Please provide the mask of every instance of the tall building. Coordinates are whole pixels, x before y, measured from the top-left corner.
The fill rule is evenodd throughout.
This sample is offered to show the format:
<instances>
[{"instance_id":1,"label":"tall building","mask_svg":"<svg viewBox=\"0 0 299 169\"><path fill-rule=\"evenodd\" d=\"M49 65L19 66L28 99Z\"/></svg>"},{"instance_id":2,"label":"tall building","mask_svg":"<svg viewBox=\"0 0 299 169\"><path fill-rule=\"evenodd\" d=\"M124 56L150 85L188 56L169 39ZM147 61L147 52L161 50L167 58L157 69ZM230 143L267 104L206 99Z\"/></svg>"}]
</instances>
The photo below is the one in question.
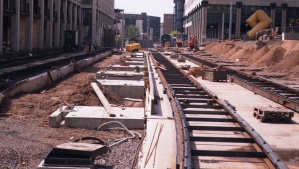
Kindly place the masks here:
<instances>
[{"instance_id":1,"label":"tall building","mask_svg":"<svg viewBox=\"0 0 299 169\"><path fill-rule=\"evenodd\" d=\"M174 0L175 5L174 6L174 28L175 30L180 32L183 33L184 29L183 30L184 12L184 6L185 0ZM190 0L193 1L195 0Z\"/></svg>"},{"instance_id":2,"label":"tall building","mask_svg":"<svg viewBox=\"0 0 299 169\"><path fill-rule=\"evenodd\" d=\"M235 38L239 38L243 35L245 35L247 31L251 29L246 21L253 13L260 9L264 10L273 21L273 22L269 28L278 27L280 32L287 32L291 30L296 30L299 25L299 1L279 0L250 0L252 1L244 0L232 0L228 1L210 0L186 0L184 4L184 14L183 21L184 32L189 37L193 34L197 34L200 42L204 42L208 39L216 39L229 38L230 5L232 1L232 16L231 37ZM224 15L224 29L222 29L222 21Z\"/></svg>"},{"instance_id":3,"label":"tall building","mask_svg":"<svg viewBox=\"0 0 299 169\"><path fill-rule=\"evenodd\" d=\"M64 30L75 30L77 33L78 44L81 44L85 41L98 42L98 44L102 44L104 37L104 30L110 28L108 25L114 25L114 0L0 0L0 44L3 44L0 50L0 54L5 48L9 48L14 51L25 50L30 51L36 49L48 49L60 47L63 47L64 43Z\"/></svg>"},{"instance_id":4,"label":"tall building","mask_svg":"<svg viewBox=\"0 0 299 169\"><path fill-rule=\"evenodd\" d=\"M119 32L126 32L127 28L131 25L135 25L139 30L140 35L141 33L140 39L143 39L148 37L152 40L157 41L160 39L160 17L152 16L150 16L145 13L140 13L142 14L125 14L122 16L123 14L119 14L118 18L120 19L120 23L118 25ZM122 31L122 27L123 27L123 31Z\"/></svg>"},{"instance_id":5,"label":"tall building","mask_svg":"<svg viewBox=\"0 0 299 169\"><path fill-rule=\"evenodd\" d=\"M170 34L173 30L174 32L174 26L173 28L174 24L174 21L173 23L174 19L174 14L164 14L164 18L163 29L163 34Z\"/></svg>"}]
</instances>

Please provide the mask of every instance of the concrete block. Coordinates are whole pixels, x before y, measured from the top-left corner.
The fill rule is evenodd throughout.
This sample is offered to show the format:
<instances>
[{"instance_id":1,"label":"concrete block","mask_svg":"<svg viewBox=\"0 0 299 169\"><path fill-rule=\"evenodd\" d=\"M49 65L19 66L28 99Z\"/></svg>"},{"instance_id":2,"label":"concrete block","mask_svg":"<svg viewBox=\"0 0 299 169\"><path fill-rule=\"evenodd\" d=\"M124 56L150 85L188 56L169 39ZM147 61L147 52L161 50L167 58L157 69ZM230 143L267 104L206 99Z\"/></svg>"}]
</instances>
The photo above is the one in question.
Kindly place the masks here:
<instances>
[{"instance_id":1,"label":"concrete block","mask_svg":"<svg viewBox=\"0 0 299 169\"><path fill-rule=\"evenodd\" d=\"M112 66L102 67L101 70L112 71L135 71L135 69L136 65L123 66L119 65L114 65ZM139 69L140 70L144 70L144 67L146 66L142 65L138 65Z\"/></svg>"},{"instance_id":2,"label":"concrete block","mask_svg":"<svg viewBox=\"0 0 299 169\"><path fill-rule=\"evenodd\" d=\"M65 126L70 127L77 128L96 129L101 125L104 123L111 121L116 121L120 122L125 125L128 129L143 129L144 127L144 108L126 108L112 107L114 113L115 113L116 117L109 117L106 112L104 108L105 107L87 106L76 106L73 111L68 114L65 118ZM109 127L118 127L120 126L114 124L110 124L106 126Z\"/></svg>"},{"instance_id":3,"label":"concrete block","mask_svg":"<svg viewBox=\"0 0 299 169\"><path fill-rule=\"evenodd\" d=\"M144 74L143 72L139 72L129 71L120 71L122 72L116 71L100 71L96 73L96 77L97 79L101 79L118 80L142 80L144 76Z\"/></svg>"},{"instance_id":4,"label":"concrete block","mask_svg":"<svg viewBox=\"0 0 299 169\"><path fill-rule=\"evenodd\" d=\"M126 61L126 63L128 63L130 65L144 65L144 61Z\"/></svg>"},{"instance_id":5,"label":"concrete block","mask_svg":"<svg viewBox=\"0 0 299 169\"><path fill-rule=\"evenodd\" d=\"M64 117L71 111L67 110L68 108L68 106L64 106L58 109L49 116L49 126L55 128L60 127L61 123L64 119Z\"/></svg>"},{"instance_id":6,"label":"concrete block","mask_svg":"<svg viewBox=\"0 0 299 169\"><path fill-rule=\"evenodd\" d=\"M130 98L139 99L143 99L144 97L144 81L142 80L138 81L134 80L105 80L100 79L98 80L97 80L100 84L107 87L114 92L120 96L124 98Z\"/></svg>"},{"instance_id":7,"label":"concrete block","mask_svg":"<svg viewBox=\"0 0 299 169\"><path fill-rule=\"evenodd\" d=\"M132 57L128 59L131 61L142 61L146 60L142 57Z\"/></svg>"}]
</instances>

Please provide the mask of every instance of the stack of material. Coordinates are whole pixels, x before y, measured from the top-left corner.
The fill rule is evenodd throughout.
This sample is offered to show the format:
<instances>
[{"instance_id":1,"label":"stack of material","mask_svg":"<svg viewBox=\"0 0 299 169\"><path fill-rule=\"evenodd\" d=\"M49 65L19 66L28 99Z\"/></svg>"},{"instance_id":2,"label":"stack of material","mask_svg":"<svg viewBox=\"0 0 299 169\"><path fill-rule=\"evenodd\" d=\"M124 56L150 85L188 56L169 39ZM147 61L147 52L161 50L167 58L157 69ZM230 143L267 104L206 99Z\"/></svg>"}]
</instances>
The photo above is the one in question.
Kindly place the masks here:
<instances>
[{"instance_id":1,"label":"stack of material","mask_svg":"<svg viewBox=\"0 0 299 169\"><path fill-rule=\"evenodd\" d=\"M66 143L59 145L52 149L52 150L41 163L38 167L38 169L64 168L73 169L71 168L86 169L93 169L94 167L94 161L97 156L101 156L107 152L108 148L105 142L97 138L91 137L84 137L86 138L82 138L82 140L91 140L96 142L92 143L77 142L80 140L76 140L73 142Z\"/></svg>"}]
</instances>

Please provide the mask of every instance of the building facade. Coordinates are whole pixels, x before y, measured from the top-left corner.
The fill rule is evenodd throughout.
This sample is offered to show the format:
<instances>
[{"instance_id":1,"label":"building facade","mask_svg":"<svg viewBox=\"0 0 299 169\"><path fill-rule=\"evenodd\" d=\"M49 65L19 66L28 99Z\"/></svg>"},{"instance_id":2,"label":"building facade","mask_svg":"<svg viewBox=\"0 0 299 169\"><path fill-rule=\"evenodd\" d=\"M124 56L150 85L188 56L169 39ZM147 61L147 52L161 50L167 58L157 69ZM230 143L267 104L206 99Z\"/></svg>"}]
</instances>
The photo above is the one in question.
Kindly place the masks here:
<instances>
[{"instance_id":1,"label":"building facade","mask_svg":"<svg viewBox=\"0 0 299 169\"><path fill-rule=\"evenodd\" d=\"M194 34L198 35L198 41L203 42L209 39L225 39L231 36L231 38L240 38L246 35L246 32L250 30L250 26L245 21L255 12L260 9L264 10L266 13L273 21L270 28L278 27L279 33L284 32L299 30L299 1L277 0L250 0L252 1L244 0L233 0L229 1L217 0L186 0L184 6L184 23L183 21L184 32L189 37ZM232 3L232 12L231 33L229 36L230 14L230 3Z\"/></svg>"},{"instance_id":2,"label":"building facade","mask_svg":"<svg viewBox=\"0 0 299 169\"><path fill-rule=\"evenodd\" d=\"M174 21L173 23L174 19L174 14L164 14L163 30L163 34L170 34L173 30L174 32Z\"/></svg>"},{"instance_id":3,"label":"building facade","mask_svg":"<svg viewBox=\"0 0 299 169\"><path fill-rule=\"evenodd\" d=\"M96 42L98 45L103 46L112 46L114 42L114 37L115 33L114 26L115 19L114 6L114 0L82 0L82 6L83 28L83 39L83 43L89 43L93 44Z\"/></svg>"},{"instance_id":4,"label":"building facade","mask_svg":"<svg viewBox=\"0 0 299 169\"><path fill-rule=\"evenodd\" d=\"M104 38L103 34L104 30L114 23L114 0L36 0L0 0L0 43L2 46L0 49L0 53L8 49L15 51L26 50L30 51L36 49L48 49L60 47L63 47L64 43L64 30L75 30L77 33L77 40L79 45L87 40L93 42L91 43L97 42L98 44L102 44Z\"/></svg>"},{"instance_id":5,"label":"building facade","mask_svg":"<svg viewBox=\"0 0 299 169\"><path fill-rule=\"evenodd\" d=\"M160 39L160 27L161 21L160 17L152 16L150 16L145 13L140 13L142 14L125 14L122 16L123 14L119 14L118 18L120 18L120 23L118 23L118 28L119 32L127 33L126 32L127 28L131 25L135 25L138 29L140 34L140 38L138 39L144 39L149 38L150 40L157 41Z\"/></svg>"}]
</instances>

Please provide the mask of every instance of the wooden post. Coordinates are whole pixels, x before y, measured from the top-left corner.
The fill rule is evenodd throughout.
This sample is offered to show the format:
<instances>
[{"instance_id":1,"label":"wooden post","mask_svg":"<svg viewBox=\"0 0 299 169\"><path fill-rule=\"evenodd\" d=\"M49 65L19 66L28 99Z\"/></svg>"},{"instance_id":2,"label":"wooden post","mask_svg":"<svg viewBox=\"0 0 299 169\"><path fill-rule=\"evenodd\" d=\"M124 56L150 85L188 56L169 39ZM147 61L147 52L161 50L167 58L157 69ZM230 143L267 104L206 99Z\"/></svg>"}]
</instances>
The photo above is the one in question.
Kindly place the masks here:
<instances>
[{"instance_id":1,"label":"wooden post","mask_svg":"<svg viewBox=\"0 0 299 169\"><path fill-rule=\"evenodd\" d=\"M91 85L99 98L104 107L104 108L110 117L116 117L116 116L113 111L111 106L110 105L108 101L104 95L101 90L95 82L92 82Z\"/></svg>"}]
</instances>

